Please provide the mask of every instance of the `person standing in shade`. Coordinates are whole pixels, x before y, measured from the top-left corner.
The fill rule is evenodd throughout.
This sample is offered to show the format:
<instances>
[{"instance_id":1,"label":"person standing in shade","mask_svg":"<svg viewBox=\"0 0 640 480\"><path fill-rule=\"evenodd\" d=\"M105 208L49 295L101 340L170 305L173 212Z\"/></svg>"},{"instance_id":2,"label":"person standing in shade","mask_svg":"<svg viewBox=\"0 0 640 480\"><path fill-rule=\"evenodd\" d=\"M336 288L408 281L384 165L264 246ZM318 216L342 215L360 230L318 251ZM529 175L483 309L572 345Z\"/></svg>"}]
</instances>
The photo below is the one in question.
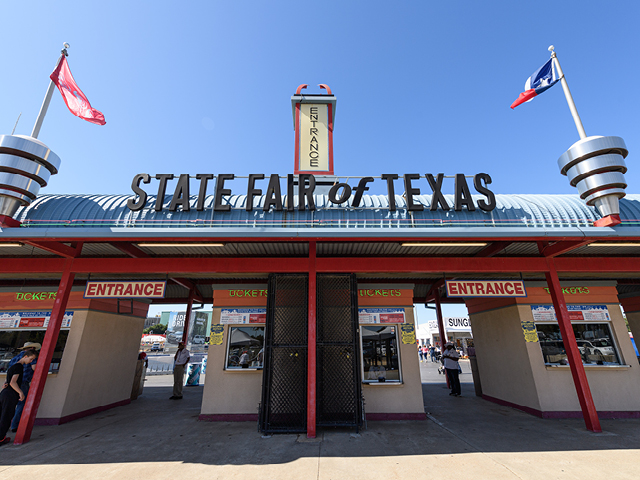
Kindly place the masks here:
<instances>
[{"instance_id":1,"label":"person standing in shade","mask_svg":"<svg viewBox=\"0 0 640 480\"><path fill-rule=\"evenodd\" d=\"M19 401L16 407L15 414L11 423L11 431L15 433L18 428L21 416L36 366L37 359L34 359L31 363L24 365L22 382L20 386L26 399ZM22 350L22 352L14 357L12 359L9 364L10 367L17 363L27 352L32 351L37 355L37 353L41 348L41 344L34 342L27 342L18 350Z\"/></svg>"},{"instance_id":2,"label":"person standing in shade","mask_svg":"<svg viewBox=\"0 0 640 480\"><path fill-rule=\"evenodd\" d=\"M7 370L6 377L6 381L0 393L0 445L8 444L12 439L6 436L15 413L17 402L25 400L25 396L20 387L23 379L24 366L29 364L36 358L36 354L35 350L27 350L19 360Z\"/></svg>"},{"instance_id":3,"label":"person standing in shade","mask_svg":"<svg viewBox=\"0 0 640 480\"><path fill-rule=\"evenodd\" d=\"M183 399L182 391L184 383L184 375L186 366L190 360L190 353L185 347L185 342L179 342L177 351L174 357L174 366L173 370L174 378L173 394L169 399Z\"/></svg>"},{"instance_id":4,"label":"person standing in shade","mask_svg":"<svg viewBox=\"0 0 640 480\"><path fill-rule=\"evenodd\" d=\"M461 396L461 387L459 379L459 375L458 364L460 356L458 352L454 348L452 343L447 343L442 356L444 360L444 366L450 383L451 389L450 395L455 396Z\"/></svg>"}]
</instances>

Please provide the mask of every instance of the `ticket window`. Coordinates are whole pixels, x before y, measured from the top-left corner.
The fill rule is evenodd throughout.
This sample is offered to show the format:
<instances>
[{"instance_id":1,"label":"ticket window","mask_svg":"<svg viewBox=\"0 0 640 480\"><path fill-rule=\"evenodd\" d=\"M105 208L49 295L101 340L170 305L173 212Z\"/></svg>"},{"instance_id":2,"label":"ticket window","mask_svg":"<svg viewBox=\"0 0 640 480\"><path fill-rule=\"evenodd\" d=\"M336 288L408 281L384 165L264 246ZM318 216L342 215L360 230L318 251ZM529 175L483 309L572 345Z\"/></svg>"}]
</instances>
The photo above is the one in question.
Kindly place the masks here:
<instances>
[{"instance_id":1,"label":"ticket window","mask_svg":"<svg viewBox=\"0 0 640 480\"><path fill-rule=\"evenodd\" d=\"M399 327L396 325L377 325L360 325L361 351L362 379L363 383L371 384L384 383L402 383L399 346Z\"/></svg>"},{"instance_id":2,"label":"ticket window","mask_svg":"<svg viewBox=\"0 0 640 480\"><path fill-rule=\"evenodd\" d=\"M621 365L622 361L609 323L584 323L572 323L574 333L581 356L584 365ZM565 346L557 323L536 323L536 329L545 364L550 365L568 365Z\"/></svg>"},{"instance_id":3,"label":"ticket window","mask_svg":"<svg viewBox=\"0 0 640 480\"><path fill-rule=\"evenodd\" d=\"M40 343L42 346L46 330L20 330L14 329L12 330L0 330L0 373L6 372L11 359L22 351L20 349L26 342ZM62 357L69 333L69 328L60 331L55 349L52 358L50 366L49 373L58 373Z\"/></svg>"},{"instance_id":4,"label":"ticket window","mask_svg":"<svg viewBox=\"0 0 640 480\"><path fill-rule=\"evenodd\" d=\"M227 350L225 366L225 370L257 370L263 368L264 356L264 338L265 326L229 326L229 333L227 336Z\"/></svg>"}]
</instances>

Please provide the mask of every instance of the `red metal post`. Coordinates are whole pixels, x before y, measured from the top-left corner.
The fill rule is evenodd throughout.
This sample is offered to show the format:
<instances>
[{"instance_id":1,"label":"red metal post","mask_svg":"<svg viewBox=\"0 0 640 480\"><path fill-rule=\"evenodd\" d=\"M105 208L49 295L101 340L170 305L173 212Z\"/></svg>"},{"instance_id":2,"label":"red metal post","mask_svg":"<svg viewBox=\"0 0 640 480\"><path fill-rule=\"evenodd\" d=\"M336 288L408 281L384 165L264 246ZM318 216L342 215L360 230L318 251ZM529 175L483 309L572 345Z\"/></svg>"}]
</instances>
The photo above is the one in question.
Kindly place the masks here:
<instances>
[{"instance_id":1,"label":"red metal post","mask_svg":"<svg viewBox=\"0 0 640 480\"><path fill-rule=\"evenodd\" d=\"M443 316L442 313L441 306L439 288L435 292L435 298L436 312L438 324L438 328L440 337L440 346L441 354L444 354L444 346L447 341L446 334L444 328ZM451 387L450 386L448 375L445 376L447 387Z\"/></svg>"},{"instance_id":2,"label":"red metal post","mask_svg":"<svg viewBox=\"0 0 640 480\"><path fill-rule=\"evenodd\" d=\"M307 392L307 438L316 438L316 337L317 333L316 322L316 242L312 240L309 244L309 271L308 294L308 359Z\"/></svg>"},{"instance_id":3,"label":"red metal post","mask_svg":"<svg viewBox=\"0 0 640 480\"><path fill-rule=\"evenodd\" d=\"M73 260L69 259L65 263L63 274L57 291L56 298L40 352L36 367L15 439L14 444L20 445L29 441L30 439L35 420L44 389L50 365L59 334L75 275L72 271L72 264Z\"/></svg>"},{"instance_id":4,"label":"red metal post","mask_svg":"<svg viewBox=\"0 0 640 480\"><path fill-rule=\"evenodd\" d=\"M548 259L549 269L545 274L563 341L572 376L587 429L594 432L602 432L595 405L593 400L583 364L582 359L571 323L553 259Z\"/></svg>"},{"instance_id":5,"label":"red metal post","mask_svg":"<svg viewBox=\"0 0 640 480\"><path fill-rule=\"evenodd\" d=\"M192 311L192 307L194 299L196 295L196 288L194 284L190 290L188 299L183 332L182 339L181 341L186 344L188 335L188 331L190 323L190 319Z\"/></svg>"}]
</instances>

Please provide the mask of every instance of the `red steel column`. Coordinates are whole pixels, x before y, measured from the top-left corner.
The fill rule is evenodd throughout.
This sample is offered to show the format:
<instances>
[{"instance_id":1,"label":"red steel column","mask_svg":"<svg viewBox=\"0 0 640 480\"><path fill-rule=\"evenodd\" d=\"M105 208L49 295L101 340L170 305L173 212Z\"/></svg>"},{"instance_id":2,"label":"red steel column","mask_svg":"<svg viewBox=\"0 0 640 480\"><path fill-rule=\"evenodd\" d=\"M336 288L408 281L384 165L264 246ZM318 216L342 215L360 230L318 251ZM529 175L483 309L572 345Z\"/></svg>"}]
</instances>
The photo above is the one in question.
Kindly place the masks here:
<instances>
[{"instance_id":1,"label":"red steel column","mask_svg":"<svg viewBox=\"0 0 640 480\"><path fill-rule=\"evenodd\" d=\"M435 293L435 297L436 312L438 324L438 327L440 338L441 354L444 354L444 346L447 341L446 334L444 328L443 318L442 314L440 298L439 289ZM450 386L448 375L445 375L446 383L447 387L451 387Z\"/></svg>"},{"instance_id":2,"label":"red steel column","mask_svg":"<svg viewBox=\"0 0 640 480\"><path fill-rule=\"evenodd\" d=\"M307 438L316 438L316 338L317 334L316 321L316 242L312 240L309 244L309 271L308 294L308 364L307 387Z\"/></svg>"},{"instance_id":3,"label":"red steel column","mask_svg":"<svg viewBox=\"0 0 640 480\"><path fill-rule=\"evenodd\" d=\"M49 322L38 358L36 367L15 439L14 444L20 445L29 441L45 385L50 365L59 334L75 275L71 270L73 260L69 259L65 262L63 274L57 292L56 297Z\"/></svg>"},{"instance_id":4,"label":"red steel column","mask_svg":"<svg viewBox=\"0 0 640 480\"><path fill-rule=\"evenodd\" d=\"M187 340L188 332L192 310L193 303L196 292L196 288L194 285L190 290L185 317L182 340L181 341L185 343L185 347Z\"/></svg>"},{"instance_id":5,"label":"red steel column","mask_svg":"<svg viewBox=\"0 0 640 480\"><path fill-rule=\"evenodd\" d=\"M545 274L566 352L572 376L587 429L594 432L602 432L601 427L586 375L580 352L578 348L576 338L573 330L555 266L553 259L548 259L549 271Z\"/></svg>"}]
</instances>

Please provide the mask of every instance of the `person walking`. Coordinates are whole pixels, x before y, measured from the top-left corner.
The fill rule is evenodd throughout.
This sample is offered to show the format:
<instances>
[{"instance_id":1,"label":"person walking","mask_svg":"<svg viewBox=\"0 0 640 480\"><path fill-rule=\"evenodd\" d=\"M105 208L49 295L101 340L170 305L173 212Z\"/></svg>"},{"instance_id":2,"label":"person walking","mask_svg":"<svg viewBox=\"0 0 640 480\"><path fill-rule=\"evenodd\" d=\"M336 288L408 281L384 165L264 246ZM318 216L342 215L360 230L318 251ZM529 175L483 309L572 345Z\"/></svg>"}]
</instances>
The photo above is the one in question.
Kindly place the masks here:
<instances>
[{"instance_id":1,"label":"person walking","mask_svg":"<svg viewBox=\"0 0 640 480\"><path fill-rule=\"evenodd\" d=\"M444 367L450 383L451 389L450 395L455 396L461 396L461 387L459 379L459 375L458 364L460 356L458 352L454 348L452 343L447 343L445 346L445 350L442 356L444 360Z\"/></svg>"},{"instance_id":2,"label":"person walking","mask_svg":"<svg viewBox=\"0 0 640 480\"><path fill-rule=\"evenodd\" d=\"M169 399L182 399L183 397L182 391L184 383L184 375L186 366L190 360L190 353L185 347L185 342L179 342L177 351L174 357L174 366L173 371L174 377L173 394Z\"/></svg>"},{"instance_id":3,"label":"person walking","mask_svg":"<svg viewBox=\"0 0 640 480\"><path fill-rule=\"evenodd\" d=\"M22 383L23 379L24 366L30 364L37 356L35 350L27 350L19 360L6 371L6 381L0 393L0 445L8 444L12 439L6 436L15 413L17 403L26 399L25 395L20 387Z\"/></svg>"},{"instance_id":4,"label":"person walking","mask_svg":"<svg viewBox=\"0 0 640 480\"><path fill-rule=\"evenodd\" d=\"M21 416L36 366L37 359L35 359L30 363L23 366L23 375L22 382L20 386L24 394L25 399L18 402L10 428L13 433L17 432ZM28 351L32 351L36 353L41 349L41 344L34 342L27 342L18 350L22 350L19 354L12 358L8 366L10 367L17 363Z\"/></svg>"},{"instance_id":5,"label":"person walking","mask_svg":"<svg viewBox=\"0 0 640 480\"><path fill-rule=\"evenodd\" d=\"M424 362L427 362L428 356L428 348L426 344L423 344L421 351Z\"/></svg>"},{"instance_id":6,"label":"person walking","mask_svg":"<svg viewBox=\"0 0 640 480\"><path fill-rule=\"evenodd\" d=\"M436 350L434 345L431 345L429 349L430 356L431 358L431 362L436 362L435 354Z\"/></svg>"}]
</instances>

